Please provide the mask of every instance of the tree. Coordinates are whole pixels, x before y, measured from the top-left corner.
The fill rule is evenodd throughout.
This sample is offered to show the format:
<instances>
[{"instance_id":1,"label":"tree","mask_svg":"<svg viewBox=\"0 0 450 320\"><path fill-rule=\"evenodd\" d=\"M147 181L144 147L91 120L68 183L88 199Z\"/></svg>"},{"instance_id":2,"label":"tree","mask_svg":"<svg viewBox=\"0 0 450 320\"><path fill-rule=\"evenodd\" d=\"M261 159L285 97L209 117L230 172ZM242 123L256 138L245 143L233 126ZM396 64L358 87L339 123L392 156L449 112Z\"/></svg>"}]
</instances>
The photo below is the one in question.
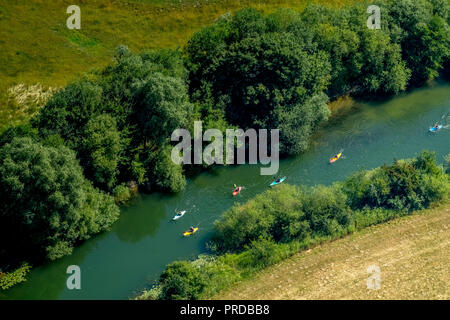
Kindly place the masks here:
<instances>
[{"instance_id":1,"label":"tree","mask_svg":"<svg viewBox=\"0 0 450 320\"><path fill-rule=\"evenodd\" d=\"M0 240L6 248L7 256L15 258L32 257L36 259L44 257L55 259L70 253L76 241L87 239L92 234L105 230L118 218L119 210L115 205L113 198L104 194L93 188L89 182L83 177L82 170L75 158L74 152L63 146L56 148L44 146L28 137L15 138L0 148L0 191L2 198L0 205Z\"/></svg>"},{"instance_id":2,"label":"tree","mask_svg":"<svg viewBox=\"0 0 450 320\"><path fill-rule=\"evenodd\" d=\"M133 117L138 126L139 136L146 147L148 142L151 145L160 145L169 139L173 131L178 128L183 128L186 124L193 111L193 106L189 101L185 84L181 79L163 75L159 73L154 73L148 77L146 81L140 85L135 98L137 102Z\"/></svg>"},{"instance_id":3,"label":"tree","mask_svg":"<svg viewBox=\"0 0 450 320\"><path fill-rule=\"evenodd\" d=\"M54 134L58 134L67 142L69 147L78 146L81 132L88 121L95 116L101 113L102 107L102 88L86 79L84 79L70 84L66 87L55 94L40 111L39 116L33 120L34 126L38 128L41 136L46 137Z\"/></svg>"},{"instance_id":4,"label":"tree","mask_svg":"<svg viewBox=\"0 0 450 320\"><path fill-rule=\"evenodd\" d=\"M448 4L442 4L440 0L435 0L430 2L425 0L390 0L388 4L387 24L394 41L401 45L403 58L406 62L408 68L412 70L411 82L415 85L420 85L427 80L435 78L442 67L446 57L448 57L449 45L448 18Z\"/></svg>"},{"instance_id":5,"label":"tree","mask_svg":"<svg viewBox=\"0 0 450 320\"><path fill-rule=\"evenodd\" d=\"M280 140L280 149L287 150L292 154L299 154L308 148L310 138L314 131L322 122L327 120L330 113L330 111L327 105L328 99L327 95L323 93L320 93L308 99L302 104L298 103L294 105L282 108L280 107L274 110L272 113L274 119L275 127L279 129L282 133Z\"/></svg>"},{"instance_id":6,"label":"tree","mask_svg":"<svg viewBox=\"0 0 450 320\"><path fill-rule=\"evenodd\" d=\"M83 139L79 152L82 164L85 169L86 175L93 181L94 185L106 190L110 190L115 184L118 171L118 166L121 156L122 147L121 144L121 137L116 124L116 120L107 114L102 114L88 121L84 129Z\"/></svg>"},{"instance_id":7,"label":"tree","mask_svg":"<svg viewBox=\"0 0 450 320\"><path fill-rule=\"evenodd\" d=\"M147 180L150 182L151 186L160 191L179 192L184 189L186 182L182 169L182 166L174 163L171 158L171 147L165 144L162 148L156 151L146 150L144 165L146 169Z\"/></svg>"},{"instance_id":8,"label":"tree","mask_svg":"<svg viewBox=\"0 0 450 320\"><path fill-rule=\"evenodd\" d=\"M378 30L367 30L361 31L361 45L362 63L360 80L358 83L360 87L360 91L364 93L374 93L395 94L406 89L410 75L410 70L406 68L406 64L402 59L400 46L391 42L388 34Z\"/></svg>"},{"instance_id":9,"label":"tree","mask_svg":"<svg viewBox=\"0 0 450 320\"><path fill-rule=\"evenodd\" d=\"M303 43L291 33L283 30L284 26L280 19L274 16L265 17L253 9L238 11L231 19L224 19L194 35L185 50L187 54L187 65L190 70L191 90L194 97L205 98L208 104L212 98L215 109L222 110L228 122L242 128L257 128L273 129L282 125L293 127L292 123L282 122L297 118L295 116L310 97L318 94L327 88L331 69L327 54L321 50L307 51ZM282 153L296 153L304 150L302 146L308 144L302 139L310 136L305 134L299 141L283 144ZM307 127L314 127L318 120L323 118L323 113L316 109L318 116L294 122ZM281 131L281 137L286 141L285 131ZM282 116L276 117L275 113Z\"/></svg>"},{"instance_id":10,"label":"tree","mask_svg":"<svg viewBox=\"0 0 450 320\"><path fill-rule=\"evenodd\" d=\"M302 13L299 20L295 21L287 27L288 31L296 35L310 50L314 51L321 50L328 53L330 57L331 69L330 73L331 77L330 84L327 91L331 97L355 91L361 71L360 37L358 33L359 29L355 30L351 27L350 22L348 9L343 8L335 9L313 4L309 4ZM362 11L361 15L365 15Z\"/></svg>"}]
</instances>

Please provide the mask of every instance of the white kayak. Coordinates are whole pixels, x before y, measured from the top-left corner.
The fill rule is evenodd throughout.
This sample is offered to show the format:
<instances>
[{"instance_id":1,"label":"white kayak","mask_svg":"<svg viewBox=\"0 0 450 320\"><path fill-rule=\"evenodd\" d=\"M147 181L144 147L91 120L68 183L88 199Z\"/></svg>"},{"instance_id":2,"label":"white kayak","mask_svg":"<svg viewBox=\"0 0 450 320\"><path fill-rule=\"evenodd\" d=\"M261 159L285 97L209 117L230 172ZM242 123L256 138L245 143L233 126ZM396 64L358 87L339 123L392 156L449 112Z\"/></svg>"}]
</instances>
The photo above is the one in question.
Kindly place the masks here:
<instances>
[{"instance_id":1,"label":"white kayak","mask_svg":"<svg viewBox=\"0 0 450 320\"><path fill-rule=\"evenodd\" d=\"M184 214L187 212L185 211L181 211L177 213L173 218L173 220L177 220L184 216Z\"/></svg>"}]
</instances>

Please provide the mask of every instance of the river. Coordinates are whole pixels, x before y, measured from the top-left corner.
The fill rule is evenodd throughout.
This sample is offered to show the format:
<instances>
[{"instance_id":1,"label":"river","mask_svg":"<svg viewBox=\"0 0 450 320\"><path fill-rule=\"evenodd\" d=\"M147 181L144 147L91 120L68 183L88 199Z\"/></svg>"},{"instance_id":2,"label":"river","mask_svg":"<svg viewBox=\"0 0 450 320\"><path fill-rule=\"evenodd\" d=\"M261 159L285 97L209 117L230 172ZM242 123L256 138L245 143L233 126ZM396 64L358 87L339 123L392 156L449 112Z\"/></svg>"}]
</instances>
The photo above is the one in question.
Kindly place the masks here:
<instances>
[{"instance_id":1,"label":"river","mask_svg":"<svg viewBox=\"0 0 450 320\"><path fill-rule=\"evenodd\" d=\"M72 255L33 269L27 281L5 292L0 292L0 299L126 299L134 296L142 289L150 286L167 264L175 260L193 258L206 250L205 245L211 233L214 221L235 203L244 202L267 189L272 177L259 175L259 165L243 165L230 167L219 167L201 174L190 180L182 193L175 195L154 194L141 196L130 205L123 208L119 221L114 224L112 230L94 237L75 249ZM431 87L419 89L382 102L358 103L350 114L332 122L317 133L310 150L299 156L281 161L279 174L287 177L286 183L303 185L329 184L342 179L358 169L369 169L390 162L395 158L408 158L419 154L424 149L437 151L438 162L443 162L443 155L450 153L450 84L436 84ZM69 265L78 265L81 269L81 290L67 290L66 285L66 270ZM448 126L435 134L426 131L436 120ZM181 234L192 225L199 226L199 232L193 237L183 238ZM344 158L332 165L327 160L341 149L344 149ZM184 217L175 223L171 219L176 210L188 210ZM232 197L233 184L246 186L239 196Z\"/></svg>"}]
</instances>

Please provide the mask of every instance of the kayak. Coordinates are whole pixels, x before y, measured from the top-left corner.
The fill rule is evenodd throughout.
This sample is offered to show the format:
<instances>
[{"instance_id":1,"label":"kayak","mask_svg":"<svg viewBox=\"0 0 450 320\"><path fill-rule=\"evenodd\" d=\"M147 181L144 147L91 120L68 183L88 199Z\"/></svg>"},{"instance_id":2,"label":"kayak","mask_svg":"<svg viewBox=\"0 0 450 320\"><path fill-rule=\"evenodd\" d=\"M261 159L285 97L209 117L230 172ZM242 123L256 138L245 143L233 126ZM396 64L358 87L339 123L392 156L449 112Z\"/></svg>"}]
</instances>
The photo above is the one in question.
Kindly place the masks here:
<instances>
[{"instance_id":1,"label":"kayak","mask_svg":"<svg viewBox=\"0 0 450 320\"><path fill-rule=\"evenodd\" d=\"M285 177L281 177L283 178L279 179L279 181L275 181L270 184L269 186L273 186L281 183L287 178Z\"/></svg>"},{"instance_id":2,"label":"kayak","mask_svg":"<svg viewBox=\"0 0 450 320\"><path fill-rule=\"evenodd\" d=\"M235 196L239 194L241 192L242 188L240 185L239 188L238 186L235 190L234 188L232 195L233 193L233 196Z\"/></svg>"},{"instance_id":3,"label":"kayak","mask_svg":"<svg viewBox=\"0 0 450 320\"><path fill-rule=\"evenodd\" d=\"M189 230L184 232L183 235L184 236L188 236L192 235L198 231L198 227L196 227L196 229L195 227L193 231L191 231Z\"/></svg>"},{"instance_id":4,"label":"kayak","mask_svg":"<svg viewBox=\"0 0 450 320\"><path fill-rule=\"evenodd\" d=\"M332 163L333 163L340 159L342 155L342 151L341 153L339 153L335 156L331 158L330 158L329 162Z\"/></svg>"},{"instance_id":5,"label":"kayak","mask_svg":"<svg viewBox=\"0 0 450 320\"><path fill-rule=\"evenodd\" d=\"M438 125L437 129L436 127L433 127L429 128L429 131L432 132L436 132L444 127L442 125Z\"/></svg>"},{"instance_id":6,"label":"kayak","mask_svg":"<svg viewBox=\"0 0 450 320\"><path fill-rule=\"evenodd\" d=\"M187 211L181 211L177 213L173 218L173 220L177 220L182 217L183 217L186 212Z\"/></svg>"}]
</instances>

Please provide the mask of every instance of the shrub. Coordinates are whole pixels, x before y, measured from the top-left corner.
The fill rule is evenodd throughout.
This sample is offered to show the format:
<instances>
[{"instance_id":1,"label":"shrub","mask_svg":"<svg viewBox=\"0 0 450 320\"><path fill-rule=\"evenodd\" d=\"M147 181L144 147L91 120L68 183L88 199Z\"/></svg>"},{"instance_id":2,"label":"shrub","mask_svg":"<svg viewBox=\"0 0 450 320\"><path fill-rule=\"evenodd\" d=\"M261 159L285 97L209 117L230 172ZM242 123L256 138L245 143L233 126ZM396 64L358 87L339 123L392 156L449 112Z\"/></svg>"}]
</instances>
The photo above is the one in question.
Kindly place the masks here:
<instances>
[{"instance_id":1,"label":"shrub","mask_svg":"<svg viewBox=\"0 0 450 320\"><path fill-rule=\"evenodd\" d=\"M19 283L26 281L26 275L30 271L31 267L28 263L24 263L18 268L11 272L1 273L0 271L0 288L4 290L8 289Z\"/></svg>"},{"instance_id":2,"label":"shrub","mask_svg":"<svg viewBox=\"0 0 450 320\"><path fill-rule=\"evenodd\" d=\"M293 220L298 219L302 216L299 201L302 197L301 192L298 188L287 185L282 185L277 188L256 197L244 205L239 205L234 207L223 215L214 225L215 230L212 239L212 241L218 251L240 251L247 245L260 237L267 238L273 237L279 240L287 241L294 236L303 237L302 232L308 227L302 224L295 226L290 224Z\"/></svg>"},{"instance_id":3,"label":"shrub","mask_svg":"<svg viewBox=\"0 0 450 320\"><path fill-rule=\"evenodd\" d=\"M351 219L349 207L347 207L345 194L337 187L331 187L319 186L312 189L305 198L303 205L303 210L305 213L305 217L309 224L311 229L311 233L315 235L334 235L342 233L350 223Z\"/></svg>"},{"instance_id":4,"label":"shrub","mask_svg":"<svg viewBox=\"0 0 450 320\"><path fill-rule=\"evenodd\" d=\"M115 203L119 205L126 203L127 201L131 199L132 195L130 191L130 188L124 183L115 187L114 191L113 192Z\"/></svg>"},{"instance_id":5,"label":"shrub","mask_svg":"<svg viewBox=\"0 0 450 320\"><path fill-rule=\"evenodd\" d=\"M446 173L450 173L450 154L449 154L445 157L446 165Z\"/></svg>"},{"instance_id":6,"label":"shrub","mask_svg":"<svg viewBox=\"0 0 450 320\"><path fill-rule=\"evenodd\" d=\"M447 187L447 178L444 174L443 170L436 164L435 154L425 151L420 156L413 160L401 161L396 161L390 166L385 165L379 168L366 172L360 172L353 175L346 180L343 185L343 189L347 196L349 205L354 209L360 209L366 206L373 208L379 207L389 209L410 211L427 207L430 203L440 200L445 195Z\"/></svg>"},{"instance_id":7,"label":"shrub","mask_svg":"<svg viewBox=\"0 0 450 320\"><path fill-rule=\"evenodd\" d=\"M259 239L251 242L251 243L241 255L240 260L240 266L255 271L262 269L277 263L291 255L292 253L287 245L281 245L270 239L259 238Z\"/></svg>"},{"instance_id":8,"label":"shrub","mask_svg":"<svg viewBox=\"0 0 450 320\"><path fill-rule=\"evenodd\" d=\"M193 263L186 261L177 261L168 265L160 277L160 287L161 285L160 299L171 300L175 299L180 300L198 299L202 290L206 284L204 280L204 275L200 272L200 268L195 266Z\"/></svg>"}]
</instances>

